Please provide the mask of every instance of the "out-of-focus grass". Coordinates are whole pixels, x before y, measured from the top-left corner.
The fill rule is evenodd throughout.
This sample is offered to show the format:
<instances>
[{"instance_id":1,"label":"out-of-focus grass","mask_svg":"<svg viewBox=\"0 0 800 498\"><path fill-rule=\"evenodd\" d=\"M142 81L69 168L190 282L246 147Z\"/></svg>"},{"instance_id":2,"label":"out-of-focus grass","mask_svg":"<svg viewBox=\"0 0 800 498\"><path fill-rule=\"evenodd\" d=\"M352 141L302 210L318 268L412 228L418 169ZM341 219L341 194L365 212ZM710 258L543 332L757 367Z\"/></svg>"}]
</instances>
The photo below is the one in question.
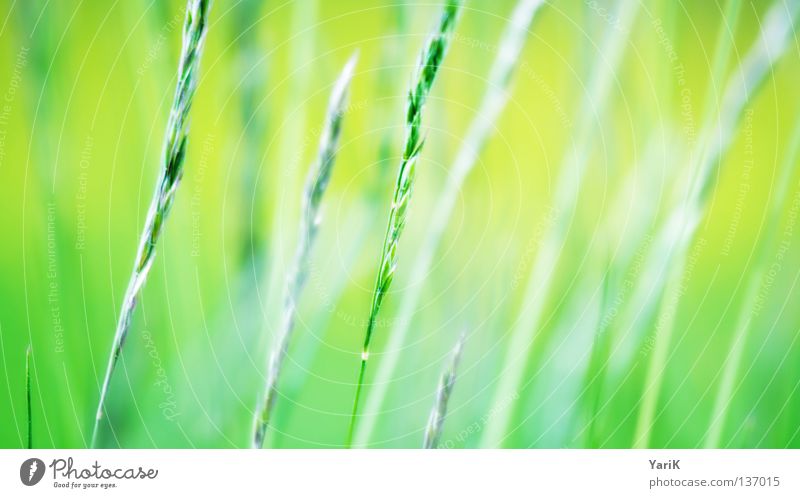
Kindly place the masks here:
<instances>
[{"instance_id":1,"label":"out-of-focus grass","mask_svg":"<svg viewBox=\"0 0 800 498\"><path fill-rule=\"evenodd\" d=\"M614 2L551 2L544 6L524 48L508 105L461 191L451 223L425 279L412 281L407 270L422 247L429 216L483 93L498 41L515 1L468 0L426 111L427 142L418 175L396 280L383 309L370 360L379 363L403 292L420 285L422 298L372 437L371 446L419 447L438 382L458 330L468 322L472 327L439 446L476 447L501 402L513 404L505 446L632 446L647 360L633 366L609 352L609 368L627 379L600 390L598 403L582 401L593 340L603 313L622 313L631 296L625 279L637 279L636 256L659 229L686 180L686 156L699 132L705 107L719 100L731 69L710 83L724 2L642 2L603 113L580 110L594 68L607 62L599 41L614 27ZM380 167L382 138L392 136L390 165L397 163L402 132L397 118L416 56L440 4L409 1L400 33L390 3L298 1L255 9L247 1L214 8L193 115L185 175L112 387L104 445L132 447L228 447L249 445L252 417L280 304L280 276L292 252L304 168L313 158L330 82L355 47L361 51L336 167L326 198L327 207L311 269L274 412L275 445L286 447L341 446L345 437L381 232L391 194L392 180ZM36 447L83 447L87 444L109 343L153 185L174 79L184 2L2 2L0 10L0 225L4 237L0 252L0 447L26 445L26 346L31 343L33 434ZM798 108L799 48L794 41L749 107L717 176L695 238L703 241L675 312L673 338L662 378L648 445L670 447L703 445L749 277ZM751 326L718 444L722 446L800 446L800 357L797 283L800 251L790 249L779 262L774 247L764 249L769 265L776 265L760 313ZM574 144L578 112L587 112L593 142L539 330L518 390L502 401L493 394L554 195L562 157ZM770 1L743 2L729 63L734 69L755 39ZM800 176L794 164L786 201L779 214L777 243L800 244L796 225ZM263 265L247 264L242 245L257 233ZM652 350L648 336L633 347L646 358ZM631 224L638 215L649 217L642 234ZM578 432L593 419L591 437ZM398 51L388 65L387 43ZM297 13L315 14L307 25Z\"/></svg>"}]
</instances>

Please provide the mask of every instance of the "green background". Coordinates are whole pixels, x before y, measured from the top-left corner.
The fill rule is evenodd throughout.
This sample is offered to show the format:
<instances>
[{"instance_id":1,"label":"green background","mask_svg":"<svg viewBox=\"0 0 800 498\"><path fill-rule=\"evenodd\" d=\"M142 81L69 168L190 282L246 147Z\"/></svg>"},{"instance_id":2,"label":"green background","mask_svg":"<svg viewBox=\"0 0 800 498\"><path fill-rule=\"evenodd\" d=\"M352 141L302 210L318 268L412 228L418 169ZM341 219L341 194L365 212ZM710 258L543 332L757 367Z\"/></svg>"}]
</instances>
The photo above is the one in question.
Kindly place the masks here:
<instances>
[{"instance_id":1,"label":"green background","mask_svg":"<svg viewBox=\"0 0 800 498\"><path fill-rule=\"evenodd\" d=\"M360 50L337 159L277 403L271 445L279 447L335 447L344 444L365 326L403 135L404 99L418 53L441 8L437 2L300 1L215 1L194 105L185 173L113 383L100 445L114 447L246 447L274 327L279 323L283 275L294 249L303 178L314 156L332 82L353 50ZM26 433L25 350L32 346L33 445L41 449L87 446L108 351L158 169L161 142L174 88L184 4L180 1L1 1L0 9L0 90L6 112L0 123L0 448L23 447ZM423 282L408 278L439 193L483 93L499 39L514 6L512 1L468 0L422 119L426 136L396 278L382 310L366 382L374 375L402 294L412 286L423 286L422 297L383 410L378 416L371 447L419 447L439 378L461 329L469 331L442 439L448 447L479 447L508 341L565 154L569 152L591 74L604 64L601 40L612 28L597 7L613 9L612 2L552 1L538 12L520 58L508 104L464 186L432 268ZM603 112L590 114L591 152L538 336L514 408L507 447L631 447L647 365L648 334L637 338L635 359L609 354L609 371L623 372L624 381L610 379L594 405L581 397L597 322L603 274L619 240L640 251L673 208L667 194L685 181L690 122L699 129L704 105L722 98L722 81L708 81L724 4L716 1L646 1L641 4ZM800 49L794 41L748 108L724 162L691 249L698 257L685 279L649 445L657 448L702 446L728 351L752 263L799 104ZM792 172L788 201L781 211L779 240L791 244L747 339L719 445L737 447L800 447L800 291L800 233L783 233L797 215L798 174ZM726 75L731 73L755 38L770 2L745 0L742 5ZM647 209L654 214L643 236L628 229L627 216ZM627 195L623 185L629 180L655 182L651 195ZM670 62L654 26L661 24L678 57ZM640 279L632 263L621 274ZM682 66L685 84L678 84L676 65ZM778 245L766 249L770 262Z\"/></svg>"}]
</instances>

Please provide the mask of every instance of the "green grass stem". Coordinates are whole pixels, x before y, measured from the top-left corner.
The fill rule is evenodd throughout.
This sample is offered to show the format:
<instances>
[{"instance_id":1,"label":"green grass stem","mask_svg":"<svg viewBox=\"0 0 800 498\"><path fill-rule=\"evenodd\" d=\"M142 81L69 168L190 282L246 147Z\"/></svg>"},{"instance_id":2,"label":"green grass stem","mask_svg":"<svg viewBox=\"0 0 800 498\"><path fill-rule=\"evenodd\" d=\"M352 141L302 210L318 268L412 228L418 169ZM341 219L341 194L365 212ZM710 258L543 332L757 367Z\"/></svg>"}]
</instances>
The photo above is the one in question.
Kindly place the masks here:
<instances>
[{"instance_id":1,"label":"green grass stem","mask_svg":"<svg viewBox=\"0 0 800 498\"><path fill-rule=\"evenodd\" d=\"M334 164L341 134L342 123L346 110L348 90L357 58L355 53L346 64L335 84L330 98L323 132L320 141L317 160L309 170L302 202L301 220L293 266L288 277L282 320L276 339L274 348L270 354L265 389L254 419L253 446L257 448L262 447L278 391L278 383L290 342L298 305L309 271L311 253L322 216L322 199L327 188Z\"/></svg>"},{"instance_id":2,"label":"green grass stem","mask_svg":"<svg viewBox=\"0 0 800 498\"><path fill-rule=\"evenodd\" d=\"M32 450L33 446L32 425L33 425L32 418L32 400L31 377L31 347L29 343L26 353L26 395L27 417L27 448Z\"/></svg>"},{"instance_id":3,"label":"green grass stem","mask_svg":"<svg viewBox=\"0 0 800 498\"><path fill-rule=\"evenodd\" d=\"M189 127L189 114L198 80L199 64L207 32L210 0L189 0L183 30L183 40L175 92L166 131L161 169L140 241L133 269L123 301L101 390L92 433L91 446L96 447L100 423L105 413L107 398L113 373L128 334L141 289L145 283L156 253L156 246L174 200L175 194L183 174Z\"/></svg>"},{"instance_id":4,"label":"green grass stem","mask_svg":"<svg viewBox=\"0 0 800 498\"><path fill-rule=\"evenodd\" d=\"M431 267L433 259L448 225L460 190L466 178L472 170L487 140L492 134L497 119L509 99L509 87L534 16L543 3L543 0L521 0L515 8L498 48L498 52L489 74L486 91L475 118L471 123L461 147L453 163L448 181L438 198L420 253L413 266L411 282L423 282ZM422 291L422 284L406 289L401 301L397 319L389 336L389 342L376 373L374 386L368 396L365 411L367 415L359 426L354 443L357 448L367 445L373 431L406 340L407 334Z\"/></svg>"},{"instance_id":5,"label":"green grass stem","mask_svg":"<svg viewBox=\"0 0 800 498\"><path fill-rule=\"evenodd\" d=\"M759 238L753 256L751 270L748 274L748 280L745 286L745 295L740 306L733 337L724 364L704 443L705 448L720 448L722 434L727 418L729 405L735 393L739 390L741 383L735 385L748 337L754 321L758 316L758 307L765 285L764 281L771 251L775 247L779 231L782 209L785 205L792 177L797 168L798 151L800 151L800 118L795 125L783 160L780 166L780 176L775 186L775 192L772 196L762 237Z\"/></svg>"},{"instance_id":6,"label":"green grass stem","mask_svg":"<svg viewBox=\"0 0 800 498\"><path fill-rule=\"evenodd\" d=\"M608 104L608 97L625 50L627 41L640 4L637 0L620 0L614 12L615 18L620 20L617 29L609 29L600 49L603 57L597 59L597 66L592 74L585 97L579 110L574 145L564 156L560 170L553 208L555 219L544 235L530 273L519 313L513 324L502 371L498 373L499 381L494 395L492 416L483 432L481 445L490 448L501 447L505 439L510 436L512 415L522 386L525 369L537 335L548 295L553 281L554 271L560 258L560 252L566 239L568 226L576 207L576 198L584 177L591 147L595 138L594 122L595 116L603 114Z\"/></svg>"},{"instance_id":7,"label":"green grass stem","mask_svg":"<svg viewBox=\"0 0 800 498\"><path fill-rule=\"evenodd\" d=\"M423 109L447 50L451 33L455 25L461 4L460 0L448 0L441 15L437 28L428 39L418 61L416 73L412 87L408 92L406 114L406 132L402 156L396 183L380 260L380 264L373 294L369 317L361 354L361 361L352 412L346 440L347 448L351 445L358 414L359 403L363 385L371 341L380 308L393 279L397 265L399 240L405 225L414 182L416 164L424 142L421 123Z\"/></svg>"},{"instance_id":8,"label":"green grass stem","mask_svg":"<svg viewBox=\"0 0 800 498\"><path fill-rule=\"evenodd\" d=\"M455 385L457 369L462 354L466 336L466 332L462 332L451 354L450 361L446 369L442 374L438 385L434 405L430 414L427 426L424 435L423 448L428 449L433 449L438 448L442 433L442 431L447 412L449 400Z\"/></svg>"},{"instance_id":9,"label":"green grass stem","mask_svg":"<svg viewBox=\"0 0 800 498\"><path fill-rule=\"evenodd\" d=\"M717 126L710 128L705 142L709 147L699 155L701 159L692 190L681 209L676 210L674 219L668 220L665 233L672 242L674 249L666 253L666 264L662 267L669 270L666 276L667 287L657 302L660 312L655 325L654 336L655 345L650 357L634 439L633 447L648 447L652 430L656 417L655 413L675 326L676 309L674 301L680 296L689 250L713 190L715 180L733 141L737 128L745 109L758 93L777 62L786 50L792 35L792 26L800 12L800 2L794 1L790 16L786 16L785 5L780 0L767 12L761 31L753 45L731 77L724 92Z\"/></svg>"}]
</instances>

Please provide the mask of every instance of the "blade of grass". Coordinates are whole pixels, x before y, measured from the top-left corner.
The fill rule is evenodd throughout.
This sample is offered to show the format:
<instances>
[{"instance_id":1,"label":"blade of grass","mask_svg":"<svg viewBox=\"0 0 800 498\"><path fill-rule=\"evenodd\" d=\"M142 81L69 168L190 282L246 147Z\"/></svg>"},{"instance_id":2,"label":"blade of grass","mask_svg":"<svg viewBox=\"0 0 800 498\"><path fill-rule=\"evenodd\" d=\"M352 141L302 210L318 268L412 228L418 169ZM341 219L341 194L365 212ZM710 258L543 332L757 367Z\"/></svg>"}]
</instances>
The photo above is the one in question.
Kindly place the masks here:
<instances>
[{"instance_id":1,"label":"blade of grass","mask_svg":"<svg viewBox=\"0 0 800 498\"><path fill-rule=\"evenodd\" d=\"M466 331L461 333L451 354L450 362L446 370L442 373L437 390L434 405L429 417L428 423L424 435L423 448L428 449L438 448L447 411L449 400L455 384L458 365L461 357L466 336Z\"/></svg>"},{"instance_id":2,"label":"blade of grass","mask_svg":"<svg viewBox=\"0 0 800 498\"><path fill-rule=\"evenodd\" d=\"M614 232L621 225L618 221L623 213L626 218L633 215L633 223L624 225L625 231L620 239L623 249L616 254L608 271L622 276L633 259L633 252L638 246L643 253L635 259L643 261L648 248L653 245L650 240L645 240L646 232L655 221L655 205L650 201L658 195L655 182L657 171L650 171L642 175L642 180L637 180L638 175L629 175L629 184L618 198L616 205L606 217L604 233ZM585 388L582 394L582 412L578 417L585 425L580 430L576 430L576 440L583 436L584 446L596 446L597 424L608 370L612 363L613 323L630 290L635 290L636 275L641 271L641 263L635 263L634 274L625 278L625 285L609 281L613 288L609 295L615 296L615 303L603 312L603 324L597 334L602 335L599 349L593 349L585 383ZM708 122L716 109L719 100L710 97L717 94L718 83L724 76L733 46L733 33L739 17L741 0L730 0L725 8L722 24L718 32L703 114L703 122ZM663 16L669 16L663 43L673 44L669 33L674 33L674 11L666 8ZM690 176L691 163L682 168L665 168L665 172L675 177ZM668 73L663 79L665 86L662 92L671 100L670 81L674 67L662 64ZM635 207L618 201L627 198L626 192L636 192L636 197L645 200ZM657 157L652 150L645 154L642 164L645 168L654 163ZM677 142L668 141L660 145L666 151L672 146L679 146ZM674 189L680 193L686 189L678 182ZM668 1L661 8L671 6ZM684 176L683 170L690 170Z\"/></svg>"},{"instance_id":3,"label":"blade of grass","mask_svg":"<svg viewBox=\"0 0 800 498\"><path fill-rule=\"evenodd\" d=\"M266 86L269 59L263 55L258 36L258 23L261 17L262 2L258 0L243 0L236 8L237 25L246 27L238 37L239 51L237 55L237 64L242 77L237 89L241 97L239 101L239 115L243 133L237 145L241 144L242 167L241 188L243 203L243 219L248 221L242 228L241 249L241 266L244 271L249 271L258 276L262 269L266 242L263 228L265 227L263 208L265 196L259 180L260 150L266 130L270 109L266 102L259 102L259 91Z\"/></svg>"},{"instance_id":4,"label":"blade of grass","mask_svg":"<svg viewBox=\"0 0 800 498\"><path fill-rule=\"evenodd\" d=\"M370 204L376 205L382 202L383 188L389 181L391 159L393 155L394 141L394 130L385 126L387 118L399 110L393 100L384 97L395 94L403 89L398 86L395 70L401 66L403 44L401 38L407 31L409 5L404 0L400 0L387 13L392 21L394 32L387 35L386 39L382 46L380 59L382 64L378 71L377 86L379 98L375 105L375 111L372 118L372 125L373 129L384 127L377 145L377 158L378 171L377 180L372 185L367 195Z\"/></svg>"},{"instance_id":5,"label":"blade of grass","mask_svg":"<svg viewBox=\"0 0 800 498\"><path fill-rule=\"evenodd\" d=\"M586 437L584 441L583 447L593 447L596 428L596 417L594 417L600 402L600 389L593 387L597 378L603 376L606 362L600 362L608 359L609 341L606 331L610 318L611 302L611 290L614 267L611 259L609 256L603 276L603 282L601 302L601 310L597 325L597 331L594 338L584 382L585 388L577 398L584 398L590 409L584 411L588 416Z\"/></svg>"},{"instance_id":6,"label":"blade of grass","mask_svg":"<svg viewBox=\"0 0 800 498\"><path fill-rule=\"evenodd\" d=\"M304 165L304 156L308 144L303 140L308 135L306 100L315 67L314 61L320 3L316 0L308 0L301 2L294 2L292 6L288 60L292 72L282 80L275 83L277 88L290 81L283 104L284 121L277 126L281 131L274 171L270 175L281 180L268 182L269 191L264 192L271 204L267 241L269 253L266 258L263 278L267 285L258 285L255 290L264 302L262 313L264 325L271 325L271 317L280 315L284 293L283 285L288 277L286 273L291 260L292 243L295 236L293 227L299 222L295 198L285 192L295 192L300 186L300 171ZM269 336L261 334L262 340L257 349L268 348Z\"/></svg>"},{"instance_id":7,"label":"blade of grass","mask_svg":"<svg viewBox=\"0 0 800 498\"><path fill-rule=\"evenodd\" d=\"M715 110L719 112L720 101L711 97L720 95L720 87L726 83L725 74L734 46L735 33L740 17L742 0L729 0L726 5L715 43L715 52L705 98L705 104L701 116L707 120L711 119Z\"/></svg>"},{"instance_id":8,"label":"blade of grass","mask_svg":"<svg viewBox=\"0 0 800 498\"><path fill-rule=\"evenodd\" d=\"M539 252L529 276L520 311L514 323L498 387L495 392L492 413L482 437L482 447L499 448L509 435L509 428L515 403L508 401L519 398L519 392L525 369L540 323L546 299L552 284L553 272L560 258L560 252L566 238L568 225L576 209L577 192L582 183L592 142L595 137L593 120L602 115L608 103L608 96L626 45L626 41L640 4L637 0L620 0L614 13L615 18L620 20L617 29L609 29L599 53L603 54L593 74L578 115L578 128L571 153L566 154L562 162L554 203L555 220L542 239Z\"/></svg>"},{"instance_id":9,"label":"blade of grass","mask_svg":"<svg viewBox=\"0 0 800 498\"><path fill-rule=\"evenodd\" d=\"M656 295L660 295L664 285L663 278L665 255L669 250L672 239L665 236L665 230L661 230L650 245L650 251L646 258L645 267L632 295L619 320L620 324L615 330L616 334L642 327L639 323L650 319L654 312L652 308ZM724 79L733 47L734 31L739 19L741 0L729 0L724 11L723 21L717 34L715 53L705 95L705 103L701 116L701 129L706 130L713 125L713 120L719 116L719 82ZM689 145L692 149L683 167L679 167L680 171L677 178L686 178L686 182L675 182L672 204L677 204L685 200L695 169L695 162L702 151L703 141L692 141L690 136ZM609 367L611 379L618 377L621 369L627 368L635 349L635 337L632 333L625 336L614 338L615 345L613 353L616 359Z\"/></svg>"},{"instance_id":10,"label":"blade of grass","mask_svg":"<svg viewBox=\"0 0 800 498\"><path fill-rule=\"evenodd\" d=\"M29 343L26 352L26 393L27 415L27 448L32 450L32 411L31 388L31 347Z\"/></svg>"},{"instance_id":11,"label":"blade of grass","mask_svg":"<svg viewBox=\"0 0 800 498\"><path fill-rule=\"evenodd\" d=\"M114 370L127 336L140 291L146 280L155 255L155 249L173 202L176 191L183 173L189 126L189 114L198 80L199 64L207 31L210 0L189 0L183 30L183 42L173 103L168 122L165 136L162 168L156 186L140 241L134 266L123 301L100 394L92 435L92 447L96 447L99 425L105 411L105 404Z\"/></svg>"},{"instance_id":12,"label":"blade of grass","mask_svg":"<svg viewBox=\"0 0 800 498\"><path fill-rule=\"evenodd\" d=\"M661 292L664 255L669 249L664 247L673 241L663 237L663 229L648 246L638 281L634 283L632 295L627 301L618 320L620 323L609 334L613 344L612 352L602 369L602 377L598 379L599 384L597 396L602 399L602 391L615 379L619 378L621 371L628 368L634 350L634 336L630 334L631 339L626 342L626 337L613 337L633 328L637 320L643 321L652 316L652 303L655 297L650 294ZM719 100L715 96L719 94L720 81L724 80L733 46L734 32L739 19L741 0L729 0L725 8L721 25L717 34L714 57L712 62L710 75L705 93L705 103L701 116L702 129L707 129L719 112ZM672 204L677 203L684 199L692 176L694 165L692 160L698 153L693 149L684 166L679 166L674 174L676 178L686 178L687 182L678 181L672 186L674 190ZM700 146L692 136L687 136L689 148L700 150ZM593 425L600 414L596 409L592 414Z\"/></svg>"},{"instance_id":13,"label":"blade of grass","mask_svg":"<svg viewBox=\"0 0 800 498\"><path fill-rule=\"evenodd\" d=\"M262 447L273 407L276 400L279 377L288 349L296 316L298 302L308 275L311 252L321 218L321 202L327 187L335 160L341 132L342 122L346 108L348 90L357 58L355 53L346 64L335 84L329 101L324 130L320 140L317 162L311 167L307 178L302 207L300 229L293 266L288 278L284 306L283 317L273 350L270 355L266 383L263 396L256 411L256 416L254 421L253 446L257 448Z\"/></svg>"},{"instance_id":14,"label":"blade of grass","mask_svg":"<svg viewBox=\"0 0 800 498\"><path fill-rule=\"evenodd\" d=\"M760 33L754 44L727 84L723 98L718 126L710 131L709 148L704 154L690 196L684 206L676 212L677 219L670 225L677 229L672 232L675 250L666 254L669 261L663 268L668 268L667 287L657 303L661 310L654 332L655 346L650 358L634 441L634 447L648 447L656 408L674 329L675 311L672 304L680 295L684 270L687 264L688 252L713 190L713 182L722 166L723 160L733 141L737 127L747 105L751 102L786 49L792 32L792 25L800 12L800 2L793 2L791 16L786 16L785 5L780 0L768 12Z\"/></svg>"},{"instance_id":15,"label":"blade of grass","mask_svg":"<svg viewBox=\"0 0 800 498\"><path fill-rule=\"evenodd\" d=\"M369 318L361 355L361 361L350 423L345 446L350 447L357 419L359 402L365 374L371 340L380 307L393 279L396 267L398 243L405 224L413 188L415 167L424 142L421 133L421 125L422 111L448 47L450 35L454 28L461 4L460 0L448 0L441 15L437 28L428 39L417 63L417 70L413 85L408 94L406 117L406 136L382 250L379 270L375 284Z\"/></svg>"},{"instance_id":16,"label":"blade of grass","mask_svg":"<svg viewBox=\"0 0 800 498\"><path fill-rule=\"evenodd\" d=\"M785 204L793 175L797 167L798 150L800 152L800 118L795 125L780 168L780 177L775 185L777 190L771 200L763 237L759 239L753 259L753 271L749 273L746 293L739 311L733 338L724 365L721 379L716 396L704 442L705 448L718 448L727 417L728 408L734 393L734 385L753 321L758 317L757 307L764 282L770 250L775 247L779 231L782 209Z\"/></svg>"},{"instance_id":17,"label":"blade of grass","mask_svg":"<svg viewBox=\"0 0 800 498\"><path fill-rule=\"evenodd\" d=\"M526 379L530 386L526 390L525 402L517 422L524 447L530 448L539 447L566 447L570 442L570 417L577 411L573 409L579 401L582 393L581 388L587 366L586 358L590 357L592 350L596 345L594 341L601 318L605 289L602 283L602 273L579 281L579 288L573 291L574 297L564 307L563 315L568 319L558 320L553 334L554 340L542 343L544 350L539 361ZM607 268L599 264L590 267L589 271L603 272Z\"/></svg>"},{"instance_id":18,"label":"blade of grass","mask_svg":"<svg viewBox=\"0 0 800 498\"><path fill-rule=\"evenodd\" d=\"M598 321L593 327L593 342L587 354L572 360L576 361L576 369L585 365L583 387L571 406L564 409L570 411L577 405L572 421L574 427L572 443L583 441L583 447L592 446L596 419L595 414L601 398L601 387L609 361L611 338L610 331L619 310L635 280L650 241L649 230L658 216L658 199L663 185L671 181L675 173L674 169L666 168L668 153L677 143L672 132L660 125L654 128L646 142L643 155L636 158L636 163L623 178L612 197L611 203L598 232L598 242L589 249L596 255L590 265L596 269L580 276L583 292L571 292L568 299L574 303L585 303L581 305L571 304L579 310L594 299L596 293L600 294ZM550 355L546 355L548 363L554 360ZM568 312L571 321L574 314ZM553 337L561 338L560 332ZM590 360L585 363L586 355ZM538 376L541 369L537 368Z\"/></svg>"},{"instance_id":19,"label":"blade of grass","mask_svg":"<svg viewBox=\"0 0 800 498\"><path fill-rule=\"evenodd\" d=\"M500 43L497 56L490 71L486 91L476 117L468 129L465 140L454 161L448 181L438 198L436 206L432 211L432 219L419 255L416 259L411 282L423 282L430 269L434 256L447 227L461 187L474 166L486 141L493 131L497 118L504 108L509 97L509 86L532 21L543 0L521 0L516 6ZM389 342L377 371L373 388L367 399L364 419L355 436L355 447L366 446L372 434L396 367L423 287L418 285L408 289L403 296L395 325L391 331Z\"/></svg>"},{"instance_id":20,"label":"blade of grass","mask_svg":"<svg viewBox=\"0 0 800 498\"><path fill-rule=\"evenodd\" d=\"M367 191L359 200L357 204L344 219L362 221L353 221L352 225L355 231L347 247L343 252L341 270L325 281L334 282L328 293L330 304L338 303L349 281L349 273L364 252L364 242L377 226L379 219L383 188L386 184L390 173L389 164L392 158L393 142L393 130L389 127L385 127L378 142L376 163L378 172ZM383 63L379 70L377 81L378 93L382 96L394 94L397 84L394 72L400 63L401 51L400 37L406 30L408 4L401 0L392 9L388 9L387 13L394 27L394 33L387 37L381 51L381 59ZM387 103L388 99L381 98L376 103L372 119L373 129L383 127L387 117L394 115L394 106ZM312 364L324 340L321 335L297 354L299 364ZM310 330L323 332L328 331L329 323L334 314L325 309L314 319ZM297 391L305 382L309 371L305 371L295 378L290 386L284 385L283 391L290 397L292 391ZM293 404L288 404L281 412L281 419L286 420L291 419L294 408ZM280 446L280 434L276 433L272 441L273 445Z\"/></svg>"}]
</instances>

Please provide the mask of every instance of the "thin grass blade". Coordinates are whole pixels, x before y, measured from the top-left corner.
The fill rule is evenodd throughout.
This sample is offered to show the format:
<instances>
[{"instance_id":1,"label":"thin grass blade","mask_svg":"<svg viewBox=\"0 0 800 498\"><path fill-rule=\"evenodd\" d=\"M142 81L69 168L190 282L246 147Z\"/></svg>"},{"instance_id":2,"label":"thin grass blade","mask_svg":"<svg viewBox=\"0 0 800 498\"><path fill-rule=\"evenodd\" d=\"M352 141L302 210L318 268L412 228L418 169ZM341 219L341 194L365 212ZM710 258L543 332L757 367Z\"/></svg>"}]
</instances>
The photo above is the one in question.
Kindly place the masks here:
<instances>
[{"instance_id":1,"label":"thin grass blade","mask_svg":"<svg viewBox=\"0 0 800 498\"><path fill-rule=\"evenodd\" d=\"M767 13L760 34L727 85L723 97L718 124L708 130L706 142L709 147L700 155L701 159L691 192L682 208L676 211L676 219L670 220L664 240L671 240L674 249L666 253L667 287L655 302L660 310L654 332L655 345L651 355L645 382L634 441L634 447L648 447L664 371L675 326L675 316L674 303L681 294L682 278L690 258L689 249L711 196L716 178L731 145L745 109L753 99L786 49L792 35L792 26L800 13L800 1L792 1L790 15L786 16L786 5L780 0Z\"/></svg>"},{"instance_id":2,"label":"thin grass blade","mask_svg":"<svg viewBox=\"0 0 800 498\"><path fill-rule=\"evenodd\" d=\"M32 432L32 418L31 373L31 347L29 343L26 352L26 395L27 417L27 448L32 449L33 447L32 443L33 439Z\"/></svg>"},{"instance_id":3,"label":"thin grass blade","mask_svg":"<svg viewBox=\"0 0 800 498\"><path fill-rule=\"evenodd\" d=\"M334 86L329 102L323 133L320 140L317 160L309 171L303 196L300 229L292 270L288 278L284 306L283 317L274 348L270 355L263 397L259 404L254 423L253 446L257 448L262 447L278 391L278 382L290 342L299 300L308 275L311 252L321 219L322 212L321 208L322 200L331 176L340 139L342 123L346 110L348 90L357 58L355 53L346 64Z\"/></svg>"},{"instance_id":4,"label":"thin grass blade","mask_svg":"<svg viewBox=\"0 0 800 498\"><path fill-rule=\"evenodd\" d=\"M346 441L347 448L351 445L357 417L359 404L372 336L380 307L393 279L398 259L398 245L406 220L414 182L415 167L424 142L421 124L422 114L427 98L448 48L450 36L454 28L461 5L460 0L448 0L441 15L437 28L428 39L417 63L417 70L412 87L408 92L406 114L406 132L403 152L396 183L380 260L361 356L361 362L350 424Z\"/></svg>"},{"instance_id":5,"label":"thin grass blade","mask_svg":"<svg viewBox=\"0 0 800 498\"><path fill-rule=\"evenodd\" d=\"M434 406L431 412L425 432L423 444L423 448L428 449L438 448L443 426L447 412L449 400L455 385L457 369L461 357L466 336L466 332L462 332L451 354L450 362L447 368L441 377L438 386Z\"/></svg>"},{"instance_id":6,"label":"thin grass blade","mask_svg":"<svg viewBox=\"0 0 800 498\"><path fill-rule=\"evenodd\" d=\"M507 103L512 77L518 65L518 60L535 14L544 2L540 0L522 0L516 6L498 48L498 54L489 73L487 88L476 117L470 125L463 144L454 161L448 181L438 198L420 254L416 259L411 281L422 282L429 271L435 254L447 227L461 187L474 166L486 141L492 134L495 122ZM397 318L382 360L378 367L373 388L368 397L365 411L367 415L357 430L354 443L356 447L364 447L370 438L396 367L422 291L422 285L409 288L403 296Z\"/></svg>"},{"instance_id":7,"label":"thin grass blade","mask_svg":"<svg viewBox=\"0 0 800 498\"><path fill-rule=\"evenodd\" d=\"M759 309L768 289L765 280L766 271L771 249L775 249L783 207L786 203L792 176L798 167L797 160L800 149L800 118L796 123L780 168L781 175L776 185L777 190L772 198L763 235L756 248L752 266L754 270L749 274L746 293L739 311L733 338L724 365L704 443L705 448L719 448L730 402L740 385L735 385L748 337L754 321L759 315ZM787 244L782 242L777 251L786 251ZM794 196L800 196L800 189Z\"/></svg>"},{"instance_id":8,"label":"thin grass blade","mask_svg":"<svg viewBox=\"0 0 800 498\"><path fill-rule=\"evenodd\" d=\"M593 122L594 116L602 115L608 103L608 96L625 49L627 39L641 3L636 0L620 0L613 15L619 20L618 28L609 31L600 51L603 55L594 71L586 94L579 111L574 146L563 158L553 205L554 220L544 235L526 286L521 308L512 328L502 371L492 405L493 414L484 431L481 443L484 447L499 448L510 434L512 414L516 404L512 401L518 399L526 365L536 337L562 247L566 239L568 225L576 208L576 195L582 183L594 137Z\"/></svg>"},{"instance_id":9,"label":"thin grass blade","mask_svg":"<svg viewBox=\"0 0 800 498\"><path fill-rule=\"evenodd\" d=\"M142 233L134 266L123 301L102 386L92 434L91 447L96 446L100 422L103 418L111 379L129 330L141 288L145 283L156 253L156 246L167 218L183 173L189 128L189 116L198 80L199 66L207 31L211 0L189 0L183 29L183 41L173 102L166 130L161 170Z\"/></svg>"}]
</instances>

